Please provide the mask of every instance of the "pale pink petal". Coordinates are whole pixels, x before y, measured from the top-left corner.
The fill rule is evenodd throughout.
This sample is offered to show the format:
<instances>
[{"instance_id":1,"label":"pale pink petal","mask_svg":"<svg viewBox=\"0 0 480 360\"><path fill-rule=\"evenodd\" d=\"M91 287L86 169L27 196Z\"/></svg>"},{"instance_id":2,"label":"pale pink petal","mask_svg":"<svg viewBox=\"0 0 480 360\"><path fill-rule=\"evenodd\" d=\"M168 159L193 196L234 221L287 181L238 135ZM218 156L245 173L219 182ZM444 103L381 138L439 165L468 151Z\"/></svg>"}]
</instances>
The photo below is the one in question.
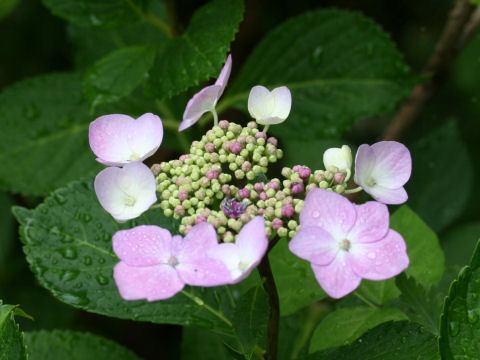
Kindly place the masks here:
<instances>
[{"instance_id":1,"label":"pale pink petal","mask_svg":"<svg viewBox=\"0 0 480 360\"><path fill-rule=\"evenodd\" d=\"M291 108L292 99L290 90L285 86L284 86L273 89L271 92L275 102L273 111L270 117L276 117L285 120L288 116L290 112Z\"/></svg>"},{"instance_id":2,"label":"pale pink petal","mask_svg":"<svg viewBox=\"0 0 480 360\"><path fill-rule=\"evenodd\" d=\"M121 262L114 266L114 279L121 296L124 300L135 300L146 299L149 301L163 300L171 297L183 289L184 285L183 281L179 278L176 271L171 267L167 265L159 265L148 267L136 267L130 266L123 262Z\"/></svg>"},{"instance_id":3,"label":"pale pink petal","mask_svg":"<svg viewBox=\"0 0 480 360\"><path fill-rule=\"evenodd\" d=\"M131 130L131 125L134 119L129 116L121 114L112 114L110 115L101 116L91 123L89 127L89 141L91 149L98 158L97 161L110 165L121 165L126 162L131 157L131 152L127 137Z\"/></svg>"},{"instance_id":4,"label":"pale pink petal","mask_svg":"<svg viewBox=\"0 0 480 360\"><path fill-rule=\"evenodd\" d=\"M252 268L259 264L268 247L268 240L265 227L265 221L262 216L256 216L246 224L242 228L237 236L235 244L240 250L242 260L250 263Z\"/></svg>"},{"instance_id":5,"label":"pale pink petal","mask_svg":"<svg viewBox=\"0 0 480 360\"><path fill-rule=\"evenodd\" d=\"M273 125L281 123L285 121L285 118L275 117L269 117L265 118L257 118L256 121L258 124L265 125Z\"/></svg>"},{"instance_id":6,"label":"pale pink petal","mask_svg":"<svg viewBox=\"0 0 480 360\"><path fill-rule=\"evenodd\" d=\"M396 141L382 141L374 144L371 147L375 154L376 158L375 166L372 171L371 175L375 180L378 185L388 188L396 189L403 186L407 182L410 177L412 168L412 161L410 153L406 146Z\"/></svg>"},{"instance_id":7,"label":"pale pink petal","mask_svg":"<svg viewBox=\"0 0 480 360\"><path fill-rule=\"evenodd\" d=\"M354 205L357 215L356 221L346 238L354 243L368 243L377 241L385 236L389 230L389 212L387 206L381 203L373 201L369 201L361 205Z\"/></svg>"},{"instance_id":8,"label":"pale pink petal","mask_svg":"<svg viewBox=\"0 0 480 360\"><path fill-rule=\"evenodd\" d=\"M354 272L349 265L345 255L346 253L342 251L338 253L337 257L328 265L323 266L311 264L311 266L314 272L316 278L323 290L332 298L340 298L354 291L359 285L361 281L361 277Z\"/></svg>"},{"instance_id":9,"label":"pale pink petal","mask_svg":"<svg viewBox=\"0 0 480 360\"><path fill-rule=\"evenodd\" d=\"M268 89L262 86L257 85L252 88L249 95L248 102L248 109L250 114L254 119L259 120L271 118L275 106L275 102L274 98L271 93Z\"/></svg>"},{"instance_id":10,"label":"pale pink petal","mask_svg":"<svg viewBox=\"0 0 480 360\"><path fill-rule=\"evenodd\" d=\"M302 226L301 230L296 233L296 234L289 243L289 248L292 253L301 258L309 261L314 264L321 265L327 265L333 261L339 250L338 244L328 232L319 227L314 227Z\"/></svg>"},{"instance_id":11,"label":"pale pink petal","mask_svg":"<svg viewBox=\"0 0 480 360\"><path fill-rule=\"evenodd\" d=\"M179 127L179 131L182 131L188 128L197 122L203 114L214 109L219 97L222 90L222 86L218 85L212 85L204 88L194 95L188 102L184 113L182 122Z\"/></svg>"},{"instance_id":12,"label":"pale pink petal","mask_svg":"<svg viewBox=\"0 0 480 360\"><path fill-rule=\"evenodd\" d=\"M151 113L146 113L135 120L131 128L131 132L127 137L130 148L132 152L131 156L132 160L138 157L136 161L142 161L154 154L159 148L163 138L163 128L161 119L157 116Z\"/></svg>"},{"instance_id":13,"label":"pale pink petal","mask_svg":"<svg viewBox=\"0 0 480 360\"><path fill-rule=\"evenodd\" d=\"M173 248L173 253L181 264L185 262L193 262L200 257L203 257L208 251L211 248L218 245L217 236L215 229L209 222L202 222L192 227L185 238L174 239Z\"/></svg>"},{"instance_id":14,"label":"pale pink petal","mask_svg":"<svg viewBox=\"0 0 480 360\"><path fill-rule=\"evenodd\" d=\"M151 266L163 263L167 263L171 255L172 241L172 237L169 231L158 226L154 225L142 225L130 229L117 231L114 235L112 240L113 250L120 259L128 265L133 266Z\"/></svg>"},{"instance_id":15,"label":"pale pink petal","mask_svg":"<svg viewBox=\"0 0 480 360\"><path fill-rule=\"evenodd\" d=\"M235 244L229 243L222 243L215 247L211 248L208 252L207 257L218 260L225 264L229 271L230 271L230 275L233 281L238 279L242 276L243 272L239 269L239 265L241 261L240 252L239 248Z\"/></svg>"},{"instance_id":16,"label":"pale pink petal","mask_svg":"<svg viewBox=\"0 0 480 360\"><path fill-rule=\"evenodd\" d=\"M212 286L218 286L228 284L232 282L232 277L230 272L226 265L221 261L216 259L208 258L206 254L199 252L197 258L187 262L181 262L176 268L179 276L186 284L194 286L203 286L207 287Z\"/></svg>"},{"instance_id":17,"label":"pale pink petal","mask_svg":"<svg viewBox=\"0 0 480 360\"><path fill-rule=\"evenodd\" d=\"M230 54L229 54L225 63L215 83L215 85L219 85L222 87L221 88L218 94L218 98L220 98L223 93L226 86L228 82L230 76L232 65L232 58Z\"/></svg>"},{"instance_id":18,"label":"pale pink petal","mask_svg":"<svg viewBox=\"0 0 480 360\"><path fill-rule=\"evenodd\" d=\"M372 187L364 188L365 191L369 194L376 200L383 203L388 204L400 204L405 203L408 199L408 195L404 188L402 187L395 189L391 189L383 187L377 184Z\"/></svg>"},{"instance_id":19,"label":"pale pink petal","mask_svg":"<svg viewBox=\"0 0 480 360\"><path fill-rule=\"evenodd\" d=\"M371 280L384 280L397 275L407 268L409 264L409 259L406 250L406 245L401 235L394 230L390 230L385 237L379 241L373 243L357 244L353 244L348 254L348 260L354 272L363 278Z\"/></svg>"},{"instance_id":20,"label":"pale pink petal","mask_svg":"<svg viewBox=\"0 0 480 360\"><path fill-rule=\"evenodd\" d=\"M135 218L139 216L151 206L156 200L156 183L153 174L149 168L142 163L135 162L127 164L122 168L117 168L113 167L102 170L96 177L94 183L94 187L99 201L103 208L113 216L117 221L123 221Z\"/></svg>"},{"instance_id":21,"label":"pale pink petal","mask_svg":"<svg viewBox=\"0 0 480 360\"><path fill-rule=\"evenodd\" d=\"M356 214L354 206L347 198L334 192L322 189L312 189L305 198L304 206L300 213L300 226L314 226L322 228L332 235L333 238L339 241L343 239L352 227L356 219Z\"/></svg>"},{"instance_id":22,"label":"pale pink petal","mask_svg":"<svg viewBox=\"0 0 480 360\"><path fill-rule=\"evenodd\" d=\"M356 154L355 161L355 174L354 179L356 183L365 189L371 177L372 171L376 163L376 158L375 154L373 150L370 146L366 144L362 144L358 149Z\"/></svg>"}]
</instances>

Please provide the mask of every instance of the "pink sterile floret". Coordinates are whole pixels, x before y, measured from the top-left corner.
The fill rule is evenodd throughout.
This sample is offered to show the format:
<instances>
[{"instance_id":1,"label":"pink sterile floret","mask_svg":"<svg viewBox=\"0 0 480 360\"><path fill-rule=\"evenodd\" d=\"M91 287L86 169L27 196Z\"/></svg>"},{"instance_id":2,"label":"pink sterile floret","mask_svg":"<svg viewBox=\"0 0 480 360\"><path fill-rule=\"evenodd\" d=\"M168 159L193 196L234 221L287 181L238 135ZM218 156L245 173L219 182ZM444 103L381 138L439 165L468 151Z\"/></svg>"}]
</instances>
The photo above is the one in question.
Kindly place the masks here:
<instances>
[{"instance_id":1,"label":"pink sterile floret","mask_svg":"<svg viewBox=\"0 0 480 360\"><path fill-rule=\"evenodd\" d=\"M123 168L109 167L101 171L96 177L94 182L94 186L97 197L102 207L114 217L118 221L124 221L138 217L145 211L149 209L151 205L155 203L157 199L156 194L156 183L155 178L151 170L144 164L140 162L126 164Z\"/></svg>"},{"instance_id":2,"label":"pink sterile floret","mask_svg":"<svg viewBox=\"0 0 480 360\"><path fill-rule=\"evenodd\" d=\"M366 144L361 145L357 152L355 160L355 182L359 185L376 200L386 204L401 204L408 200L408 196L403 186L410 178L412 166L412 159L409 151L403 144L393 141L381 141L370 146Z\"/></svg>"},{"instance_id":3,"label":"pink sterile floret","mask_svg":"<svg viewBox=\"0 0 480 360\"><path fill-rule=\"evenodd\" d=\"M355 290L359 286L361 279L376 280L385 280L398 274L408 267L409 259L406 250L406 245L401 235L389 228L389 215L387 207L383 204L373 201L360 205L355 205L344 197L336 193L322 189L314 189L308 193L300 216L300 224L301 228L289 244L289 249L296 255L310 262L317 280L329 296L336 298L340 298Z\"/></svg>"},{"instance_id":4,"label":"pink sterile floret","mask_svg":"<svg viewBox=\"0 0 480 360\"><path fill-rule=\"evenodd\" d=\"M118 231L113 237L113 250L121 260L114 268L114 278L121 296L126 300L134 300L145 299L152 301L170 298L183 289L184 285L203 286L216 286L230 283L232 279L229 270L221 261L207 257L206 254L209 250L218 246L216 232L211 224L204 222L191 228L185 238L178 235L172 236L168 230L154 225L143 225L127 230Z\"/></svg>"},{"instance_id":5,"label":"pink sterile floret","mask_svg":"<svg viewBox=\"0 0 480 360\"><path fill-rule=\"evenodd\" d=\"M230 75L232 63L231 55L228 55L226 62L214 85L208 86L204 88L194 95L188 102L184 113L182 122L179 127L179 131L182 131L190 127L196 123L205 112L213 111L226 86Z\"/></svg>"},{"instance_id":6,"label":"pink sterile floret","mask_svg":"<svg viewBox=\"0 0 480 360\"><path fill-rule=\"evenodd\" d=\"M231 283L237 283L246 278L251 272L260 262L267 250L268 246L268 241L265 229L265 220L260 216L256 216L245 225L237 236L235 243L223 243L211 249L208 253L209 257L222 261L230 271L232 279Z\"/></svg>"},{"instance_id":7,"label":"pink sterile floret","mask_svg":"<svg viewBox=\"0 0 480 360\"><path fill-rule=\"evenodd\" d=\"M161 144L163 136L163 128L161 120L158 116L147 112L136 120L129 116L120 114L105 115L98 118L89 125L89 141L91 149L97 157L97 161L103 164L113 166L121 166L129 162L142 161L155 153Z\"/></svg>"}]
</instances>

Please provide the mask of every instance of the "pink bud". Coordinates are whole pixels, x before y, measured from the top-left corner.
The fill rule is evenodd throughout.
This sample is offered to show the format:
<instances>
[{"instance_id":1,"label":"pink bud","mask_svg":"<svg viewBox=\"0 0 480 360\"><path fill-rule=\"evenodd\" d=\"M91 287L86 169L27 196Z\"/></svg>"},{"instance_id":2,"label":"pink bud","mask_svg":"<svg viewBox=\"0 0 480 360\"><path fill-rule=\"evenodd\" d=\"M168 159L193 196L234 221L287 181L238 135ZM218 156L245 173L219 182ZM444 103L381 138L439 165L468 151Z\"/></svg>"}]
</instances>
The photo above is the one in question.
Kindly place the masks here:
<instances>
[{"instance_id":1,"label":"pink bud","mask_svg":"<svg viewBox=\"0 0 480 360\"><path fill-rule=\"evenodd\" d=\"M247 189L247 188L243 188L238 190L238 196L242 199L248 198L250 195L250 190Z\"/></svg>"},{"instance_id":2,"label":"pink bud","mask_svg":"<svg viewBox=\"0 0 480 360\"><path fill-rule=\"evenodd\" d=\"M185 210L182 205L177 205L174 210L174 212L175 214L180 216L184 215L185 211Z\"/></svg>"},{"instance_id":3,"label":"pink bud","mask_svg":"<svg viewBox=\"0 0 480 360\"><path fill-rule=\"evenodd\" d=\"M188 199L188 192L186 190L182 190L178 192L178 198L180 201L184 201L184 200Z\"/></svg>"},{"instance_id":4,"label":"pink bud","mask_svg":"<svg viewBox=\"0 0 480 360\"><path fill-rule=\"evenodd\" d=\"M291 184L290 190L292 194L297 194L302 192L304 188L302 183L301 183L296 182Z\"/></svg>"},{"instance_id":5,"label":"pink bud","mask_svg":"<svg viewBox=\"0 0 480 360\"><path fill-rule=\"evenodd\" d=\"M186 236L191 229L192 229L192 225L187 225L185 228L184 233Z\"/></svg>"},{"instance_id":6,"label":"pink bud","mask_svg":"<svg viewBox=\"0 0 480 360\"><path fill-rule=\"evenodd\" d=\"M199 215L196 217L195 224L203 223L201 222L206 222L207 219L206 216L202 215Z\"/></svg>"},{"instance_id":7,"label":"pink bud","mask_svg":"<svg viewBox=\"0 0 480 360\"><path fill-rule=\"evenodd\" d=\"M306 167L301 167L298 172L301 178L304 179L308 179L310 177L311 173L311 172L310 168Z\"/></svg>"},{"instance_id":8,"label":"pink bud","mask_svg":"<svg viewBox=\"0 0 480 360\"><path fill-rule=\"evenodd\" d=\"M240 135L239 137L238 135L237 141L243 144L244 143L246 142L246 136Z\"/></svg>"},{"instance_id":9,"label":"pink bud","mask_svg":"<svg viewBox=\"0 0 480 360\"><path fill-rule=\"evenodd\" d=\"M261 138L266 139L267 137L265 132L258 132L255 134L255 138L257 139Z\"/></svg>"},{"instance_id":10,"label":"pink bud","mask_svg":"<svg viewBox=\"0 0 480 360\"><path fill-rule=\"evenodd\" d=\"M188 154L184 154L180 156L179 159L180 161L184 161L191 156Z\"/></svg>"},{"instance_id":11,"label":"pink bud","mask_svg":"<svg viewBox=\"0 0 480 360\"><path fill-rule=\"evenodd\" d=\"M297 165L293 166L292 170L296 172L300 172L298 171L303 167L300 165Z\"/></svg>"},{"instance_id":12,"label":"pink bud","mask_svg":"<svg viewBox=\"0 0 480 360\"><path fill-rule=\"evenodd\" d=\"M271 189L278 190L280 187L280 185L278 181L269 181L271 182L267 183L267 187Z\"/></svg>"},{"instance_id":13,"label":"pink bud","mask_svg":"<svg viewBox=\"0 0 480 360\"><path fill-rule=\"evenodd\" d=\"M269 197L268 196L266 193L267 192L261 191L259 195L260 199L266 201L264 200L268 200Z\"/></svg>"},{"instance_id":14,"label":"pink bud","mask_svg":"<svg viewBox=\"0 0 480 360\"><path fill-rule=\"evenodd\" d=\"M264 183L262 182L257 182L259 183L255 183L254 186L255 191L260 192L262 192L264 189Z\"/></svg>"},{"instance_id":15,"label":"pink bud","mask_svg":"<svg viewBox=\"0 0 480 360\"><path fill-rule=\"evenodd\" d=\"M213 179L217 179L219 175L217 171L212 170L208 170L206 173L206 177L211 180Z\"/></svg>"},{"instance_id":16,"label":"pink bud","mask_svg":"<svg viewBox=\"0 0 480 360\"><path fill-rule=\"evenodd\" d=\"M184 184L185 180L185 178L183 176L179 176L176 181L176 185L179 186L183 184Z\"/></svg>"},{"instance_id":17,"label":"pink bud","mask_svg":"<svg viewBox=\"0 0 480 360\"><path fill-rule=\"evenodd\" d=\"M245 172L248 172L251 168L251 163L249 161L245 161L241 166L241 170Z\"/></svg>"},{"instance_id":18,"label":"pink bud","mask_svg":"<svg viewBox=\"0 0 480 360\"><path fill-rule=\"evenodd\" d=\"M235 154L237 154L242 150L242 146L241 143L237 142L232 142L230 146L230 151Z\"/></svg>"},{"instance_id":19,"label":"pink bud","mask_svg":"<svg viewBox=\"0 0 480 360\"><path fill-rule=\"evenodd\" d=\"M295 212L294 207L290 205L286 205L282 207L282 216L289 217L293 216L293 215Z\"/></svg>"},{"instance_id":20,"label":"pink bud","mask_svg":"<svg viewBox=\"0 0 480 360\"><path fill-rule=\"evenodd\" d=\"M221 120L218 125L221 129L226 130L227 130L229 126L229 122L226 120Z\"/></svg>"},{"instance_id":21,"label":"pink bud","mask_svg":"<svg viewBox=\"0 0 480 360\"><path fill-rule=\"evenodd\" d=\"M280 218L277 218L273 219L272 223L272 227L274 230L278 230L279 228L283 226L283 222Z\"/></svg>"},{"instance_id":22,"label":"pink bud","mask_svg":"<svg viewBox=\"0 0 480 360\"><path fill-rule=\"evenodd\" d=\"M278 142L278 140L274 137L269 137L267 140L267 142L273 144L275 146L277 146Z\"/></svg>"},{"instance_id":23,"label":"pink bud","mask_svg":"<svg viewBox=\"0 0 480 360\"><path fill-rule=\"evenodd\" d=\"M337 173L334 175L334 179L335 183L340 184L344 182L345 178L345 174L343 173Z\"/></svg>"},{"instance_id":24,"label":"pink bud","mask_svg":"<svg viewBox=\"0 0 480 360\"><path fill-rule=\"evenodd\" d=\"M226 184L225 184L223 185L222 185L221 189L222 193L223 193L228 196L231 193L230 186Z\"/></svg>"},{"instance_id":25,"label":"pink bud","mask_svg":"<svg viewBox=\"0 0 480 360\"><path fill-rule=\"evenodd\" d=\"M249 123L248 121L247 127L252 128L257 128L257 123L254 121L250 121Z\"/></svg>"},{"instance_id":26,"label":"pink bud","mask_svg":"<svg viewBox=\"0 0 480 360\"><path fill-rule=\"evenodd\" d=\"M213 143L209 142L210 143L205 144L205 150L210 153L214 151L215 149L215 145Z\"/></svg>"},{"instance_id":27,"label":"pink bud","mask_svg":"<svg viewBox=\"0 0 480 360\"><path fill-rule=\"evenodd\" d=\"M226 141L222 144L222 148L226 151L229 151L230 149L231 142L230 141Z\"/></svg>"}]
</instances>

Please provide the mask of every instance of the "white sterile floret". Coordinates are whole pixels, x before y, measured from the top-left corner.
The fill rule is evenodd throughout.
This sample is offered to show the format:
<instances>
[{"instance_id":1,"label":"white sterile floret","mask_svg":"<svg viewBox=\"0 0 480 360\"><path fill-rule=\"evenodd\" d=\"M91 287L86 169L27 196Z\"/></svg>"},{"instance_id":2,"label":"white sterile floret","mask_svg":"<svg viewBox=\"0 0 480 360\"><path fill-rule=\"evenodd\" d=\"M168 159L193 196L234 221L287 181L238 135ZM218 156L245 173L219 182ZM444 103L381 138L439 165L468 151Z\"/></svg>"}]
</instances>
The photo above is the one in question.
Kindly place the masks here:
<instances>
[{"instance_id":1,"label":"white sterile floret","mask_svg":"<svg viewBox=\"0 0 480 360\"><path fill-rule=\"evenodd\" d=\"M266 88L262 86L254 86L250 92L248 102L248 109L251 116L255 119L257 123L264 125L269 125L281 123L288 117L291 109L291 94L289 89L284 86L273 89L271 92Z\"/></svg>"},{"instance_id":2,"label":"white sterile floret","mask_svg":"<svg viewBox=\"0 0 480 360\"><path fill-rule=\"evenodd\" d=\"M326 170L330 170L335 168L339 171L345 171L349 173L351 171L352 161L352 155L350 147L348 145L344 145L340 148L330 148L325 151L323 155L323 162Z\"/></svg>"},{"instance_id":3,"label":"white sterile floret","mask_svg":"<svg viewBox=\"0 0 480 360\"><path fill-rule=\"evenodd\" d=\"M156 183L154 175L148 167L140 162L133 162L125 165L123 168L109 167L101 171L95 178L94 186L97 197L102 207L114 217L118 221L126 221L137 217L150 208L150 206L156 202Z\"/></svg>"}]
</instances>

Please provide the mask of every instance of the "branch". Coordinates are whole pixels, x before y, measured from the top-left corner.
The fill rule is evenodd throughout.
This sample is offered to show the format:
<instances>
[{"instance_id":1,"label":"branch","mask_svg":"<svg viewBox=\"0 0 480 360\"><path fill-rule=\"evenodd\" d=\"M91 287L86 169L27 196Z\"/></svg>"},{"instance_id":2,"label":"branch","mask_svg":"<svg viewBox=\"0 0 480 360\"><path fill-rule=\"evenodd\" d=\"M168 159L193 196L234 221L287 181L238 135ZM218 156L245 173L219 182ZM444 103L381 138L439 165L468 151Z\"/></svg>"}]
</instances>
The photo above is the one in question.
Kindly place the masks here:
<instances>
[{"instance_id":1,"label":"branch","mask_svg":"<svg viewBox=\"0 0 480 360\"><path fill-rule=\"evenodd\" d=\"M392 140L397 139L403 135L407 129L411 126L421 113L427 100L431 98L437 88L444 78L454 58L462 47L471 36L478 26L480 21L478 11L473 14L474 6L467 0L458 0L449 13L447 22L433 53L424 69L422 73L426 75L431 75L430 79L414 87L411 95L404 103L395 116L393 120L383 134L383 140Z\"/></svg>"}]
</instances>

